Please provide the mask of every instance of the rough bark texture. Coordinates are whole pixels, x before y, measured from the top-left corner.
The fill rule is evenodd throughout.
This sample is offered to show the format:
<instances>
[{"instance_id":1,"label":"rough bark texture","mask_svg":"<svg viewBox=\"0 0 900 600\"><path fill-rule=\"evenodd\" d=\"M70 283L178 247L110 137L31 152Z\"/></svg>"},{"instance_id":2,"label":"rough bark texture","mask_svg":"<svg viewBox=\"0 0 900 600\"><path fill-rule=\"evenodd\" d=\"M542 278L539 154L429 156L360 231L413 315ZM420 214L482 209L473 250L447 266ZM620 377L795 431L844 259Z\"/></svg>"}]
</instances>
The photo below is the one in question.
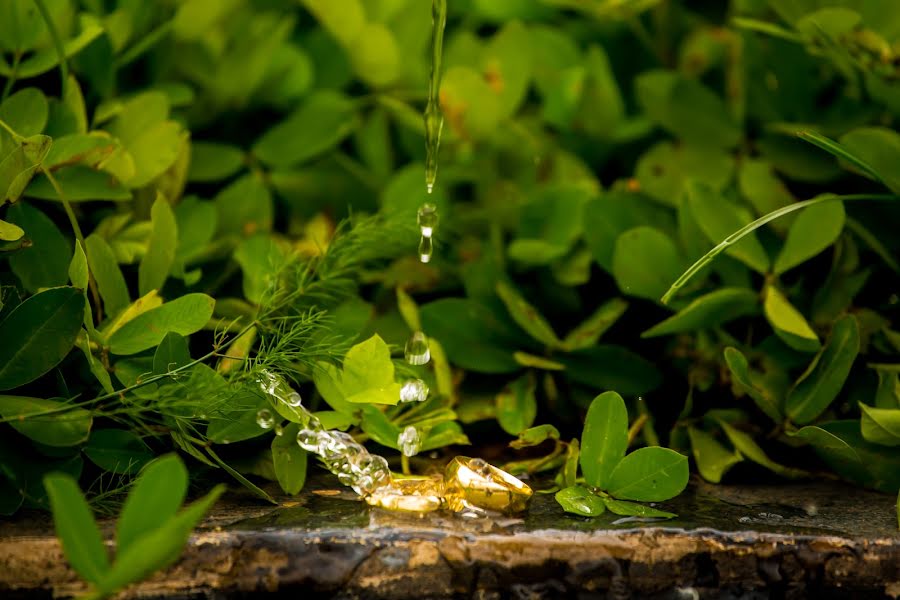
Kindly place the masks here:
<instances>
[{"instance_id":1,"label":"rough bark texture","mask_svg":"<svg viewBox=\"0 0 900 600\"><path fill-rule=\"evenodd\" d=\"M891 498L842 486L817 484L740 487L693 485L685 495L664 506L680 515L678 519L656 523L618 522L614 514L588 520L563 515L550 496L538 496L524 519L465 520L441 513L420 518L370 509L346 493L321 488L330 481L318 480L311 489L277 507L263 506L238 495L221 504L191 540L181 561L172 568L126 590L122 598L253 598L267 592L275 597L332 598L693 598L894 597L900 596L900 543ZM66 562L45 514L0 523L0 598L67 597L85 589Z\"/></svg>"}]
</instances>

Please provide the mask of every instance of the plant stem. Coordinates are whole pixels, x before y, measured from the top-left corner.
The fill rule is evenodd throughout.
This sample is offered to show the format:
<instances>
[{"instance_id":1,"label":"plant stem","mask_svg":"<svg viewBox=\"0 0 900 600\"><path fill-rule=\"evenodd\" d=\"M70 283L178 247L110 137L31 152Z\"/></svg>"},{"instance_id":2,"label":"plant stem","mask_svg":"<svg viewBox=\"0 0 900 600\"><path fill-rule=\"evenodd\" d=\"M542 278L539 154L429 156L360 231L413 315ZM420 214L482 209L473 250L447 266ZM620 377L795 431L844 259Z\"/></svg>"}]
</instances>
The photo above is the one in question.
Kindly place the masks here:
<instances>
[{"instance_id":1,"label":"plant stem","mask_svg":"<svg viewBox=\"0 0 900 600\"><path fill-rule=\"evenodd\" d=\"M44 0L33 0L41 14L58 55L61 79L61 95L64 94L68 78L68 66L64 46L50 14L45 4Z\"/></svg>"},{"instance_id":2,"label":"plant stem","mask_svg":"<svg viewBox=\"0 0 900 600\"><path fill-rule=\"evenodd\" d=\"M643 427L648 420L649 416L645 413L638 416L635 420L631 426L628 431L628 446L632 445Z\"/></svg>"},{"instance_id":3,"label":"plant stem","mask_svg":"<svg viewBox=\"0 0 900 600\"><path fill-rule=\"evenodd\" d=\"M855 194L851 195L835 195L819 197L789 205L772 212L752 222L730 235L714 247L687 269L671 286L661 299L661 304L667 304L680 289L717 256L723 251L760 227L783 216L802 209L827 202L868 200L877 201L895 201L900 200L900 196L891 194Z\"/></svg>"},{"instance_id":4,"label":"plant stem","mask_svg":"<svg viewBox=\"0 0 900 600\"><path fill-rule=\"evenodd\" d=\"M17 73L22 54L18 51L16 51L13 57L13 61L11 67L11 73L5 84L2 96L0 96L0 101L5 100L9 95L17 79Z\"/></svg>"},{"instance_id":5,"label":"plant stem","mask_svg":"<svg viewBox=\"0 0 900 600\"><path fill-rule=\"evenodd\" d=\"M61 187L49 169L41 167L41 170L51 184L63 206L71 225L76 238L81 245L83 251L87 253L86 243L81 229L73 209L71 205L66 198ZM89 278L88 282L91 295L96 309L95 313L98 326L102 319L102 306L96 281L89 265L88 272Z\"/></svg>"},{"instance_id":6,"label":"plant stem","mask_svg":"<svg viewBox=\"0 0 900 600\"><path fill-rule=\"evenodd\" d=\"M409 461L409 457L405 454L401 453L401 470L404 475L411 475L411 473Z\"/></svg>"}]
</instances>

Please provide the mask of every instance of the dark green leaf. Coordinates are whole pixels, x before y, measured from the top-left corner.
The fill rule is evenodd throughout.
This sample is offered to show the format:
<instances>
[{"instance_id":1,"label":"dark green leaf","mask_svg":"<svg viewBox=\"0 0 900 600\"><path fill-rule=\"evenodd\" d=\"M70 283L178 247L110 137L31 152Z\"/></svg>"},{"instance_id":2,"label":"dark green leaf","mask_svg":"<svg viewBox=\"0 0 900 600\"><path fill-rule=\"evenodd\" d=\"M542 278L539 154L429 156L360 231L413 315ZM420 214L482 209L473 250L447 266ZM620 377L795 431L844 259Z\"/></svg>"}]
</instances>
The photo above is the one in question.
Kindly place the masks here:
<instances>
[{"instance_id":1,"label":"dark green leaf","mask_svg":"<svg viewBox=\"0 0 900 600\"><path fill-rule=\"evenodd\" d=\"M556 492L555 499L566 512L581 516L590 517L598 516L604 512L606 507L602 499L581 486L571 486Z\"/></svg>"},{"instance_id":2,"label":"dark green leaf","mask_svg":"<svg viewBox=\"0 0 900 600\"><path fill-rule=\"evenodd\" d=\"M603 497L602 499L607 509L614 514L622 516L632 516L648 518L673 518L678 515L657 509L644 505L608 497Z\"/></svg>"},{"instance_id":3,"label":"dark green leaf","mask_svg":"<svg viewBox=\"0 0 900 600\"><path fill-rule=\"evenodd\" d=\"M560 435L558 430L554 426L545 424L528 428L518 434L518 439L510 443L510 447L517 449L528 447L536 446L549 439L558 440Z\"/></svg>"},{"instance_id":4,"label":"dark green leaf","mask_svg":"<svg viewBox=\"0 0 900 600\"><path fill-rule=\"evenodd\" d=\"M279 484L284 492L290 495L295 495L303 488L306 479L307 465L307 453L297 445L296 437L299 430L299 424L291 423L284 429L283 434L274 438L271 447L274 470Z\"/></svg>"},{"instance_id":5,"label":"dark green leaf","mask_svg":"<svg viewBox=\"0 0 900 600\"><path fill-rule=\"evenodd\" d=\"M243 152L239 148L225 144L210 142L196 141L191 144L191 162L188 174L188 180L196 182L213 182L222 180L234 174L242 167L244 160Z\"/></svg>"},{"instance_id":6,"label":"dark green leaf","mask_svg":"<svg viewBox=\"0 0 900 600\"><path fill-rule=\"evenodd\" d=\"M725 287L714 291L697 298L681 311L656 325L643 333L641 337L654 337L717 327L722 324L743 316L754 314L758 309L759 303L758 294L751 290L742 288L729 288Z\"/></svg>"},{"instance_id":7,"label":"dark green leaf","mask_svg":"<svg viewBox=\"0 0 900 600\"><path fill-rule=\"evenodd\" d=\"M661 382L661 375L654 365L642 357L621 346L602 344L559 357L559 361L565 365L568 377L574 381L590 387L595 390L614 390L627 395L640 395L658 387Z\"/></svg>"},{"instance_id":8,"label":"dark green leaf","mask_svg":"<svg viewBox=\"0 0 900 600\"><path fill-rule=\"evenodd\" d=\"M771 460L750 435L721 420L716 421L722 428L728 438L739 453L751 461L762 466L779 475L789 478L799 478L808 475L805 471L798 469L787 467Z\"/></svg>"},{"instance_id":9,"label":"dark green leaf","mask_svg":"<svg viewBox=\"0 0 900 600\"><path fill-rule=\"evenodd\" d=\"M253 148L253 152L261 161L270 166L284 168L293 166L303 162L334 147L355 128L354 105L350 99L339 93L331 91L320 91L308 98L300 108L259 138Z\"/></svg>"},{"instance_id":10,"label":"dark green leaf","mask_svg":"<svg viewBox=\"0 0 900 600\"><path fill-rule=\"evenodd\" d=\"M811 422L826 410L842 389L860 348L859 327L855 316L847 315L836 322L826 345L797 382L787 397L786 406L786 413L797 424L806 424Z\"/></svg>"},{"instance_id":11,"label":"dark green leaf","mask_svg":"<svg viewBox=\"0 0 900 600\"><path fill-rule=\"evenodd\" d=\"M687 485L689 473L687 457L667 448L655 447L647 447L636 450L620 461L611 474L606 487L610 495L619 499L643 501L660 501L667 500L679 494Z\"/></svg>"},{"instance_id":12,"label":"dark green leaf","mask_svg":"<svg viewBox=\"0 0 900 600\"><path fill-rule=\"evenodd\" d=\"M75 446L87 440L92 423L91 413L82 408L75 407L55 400L6 395L0 395L0 414L4 419L8 419L10 425L22 434L36 441L52 447L64 447Z\"/></svg>"},{"instance_id":13,"label":"dark green leaf","mask_svg":"<svg viewBox=\"0 0 900 600\"><path fill-rule=\"evenodd\" d=\"M856 484L891 494L900 487L900 458L895 449L868 442L862 437L859 419L855 420L834 421L820 424L821 428L840 439L852 448L859 457L860 461L846 461L846 452L839 447L837 453L831 447L815 447L816 452L831 468L843 478Z\"/></svg>"},{"instance_id":14,"label":"dark green leaf","mask_svg":"<svg viewBox=\"0 0 900 600\"><path fill-rule=\"evenodd\" d=\"M612 259L612 271L619 288L625 294L657 301L683 270L683 265L677 248L672 240L664 233L651 227L641 226L629 230L621 234L616 241Z\"/></svg>"},{"instance_id":15,"label":"dark green leaf","mask_svg":"<svg viewBox=\"0 0 900 600\"><path fill-rule=\"evenodd\" d=\"M64 285L68 278L67 273L71 255L71 248L67 240L51 219L37 208L28 203L20 202L10 207L7 213L9 221L22 228L27 239L31 241L31 246L11 256L9 262L11 269L19 278L27 290L34 292L41 288Z\"/></svg>"},{"instance_id":16,"label":"dark green leaf","mask_svg":"<svg viewBox=\"0 0 900 600\"><path fill-rule=\"evenodd\" d=\"M273 205L271 195L268 189L262 182L259 177L253 174L246 174L218 192L214 199L218 215L218 231L222 234L229 234L243 237L270 230L273 222Z\"/></svg>"},{"instance_id":17,"label":"dark green leaf","mask_svg":"<svg viewBox=\"0 0 900 600\"><path fill-rule=\"evenodd\" d=\"M900 158L900 135L894 130L881 127L867 127L853 130L843 136L841 142L847 153L858 160L848 161L865 175L882 182L895 193L900 193L900 176L897 175L895 166Z\"/></svg>"},{"instance_id":18,"label":"dark green leaf","mask_svg":"<svg viewBox=\"0 0 900 600\"><path fill-rule=\"evenodd\" d=\"M506 432L512 435L518 435L530 427L533 423L537 413L537 401L535 395L536 381L533 373L529 372L506 386L496 397L496 416L499 423Z\"/></svg>"},{"instance_id":19,"label":"dark green leaf","mask_svg":"<svg viewBox=\"0 0 900 600\"><path fill-rule=\"evenodd\" d=\"M473 300L446 298L421 306L420 313L424 330L440 342L452 362L460 367L477 372L488 373L511 373L519 370L520 366L513 357L513 352L519 349L520 337L512 325L485 306Z\"/></svg>"},{"instance_id":20,"label":"dark green leaf","mask_svg":"<svg viewBox=\"0 0 900 600\"><path fill-rule=\"evenodd\" d=\"M174 369L187 365L191 360L187 340L181 335L175 332L169 332L165 336L155 351L153 361L153 374L165 374Z\"/></svg>"},{"instance_id":21,"label":"dark green leaf","mask_svg":"<svg viewBox=\"0 0 900 600\"><path fill-rule=\"evenodd\" d=\"M129 430L119 429L99 429L92 432L87 444L84 448L84 452L93 463L105 470L119 474L132 475L144 467L154 457L149 447L136 435Z\"/></svg>"},{"instance_id":22,"label":"dark green leaf","mask_svg":"<svg viewBox=\"0 0 900 600\"><path fill-rule=\"evenodd\" d=\"M747 359L740 351L733 347L727 347L724 352L725 361L731 373L733 383L749 395L760 409L776 423L781 422L782 418L781 399L774 396L772 391L760 381L760 377L751 371Z\"/></svg>"},{"instance_id":23,"label":"dark green leaf","mask_svg":"<svg viewBox=\"0 0 900 600\"><path fill-rule=\"evenodd\" d=\"M18 134L23 137L33 136L42 133L47 122L49 111L47 98L38 88L28 87L20 90L6 98L0 105L0 119Z\"/></svg>"},{"instance_id":24,"label":"dark green leaf","mask_svg":"<svg viewBox=\"0 0 900 600\"><path fill-rule=\"evenodd\" d=\"M189 335L201 329L212 316L215 300L203 294L194 293L182 296L138 315L123 325L109 336L108 343L112 353L120 355L134 354L158 345L168 332L173 332L183 335Z\"/></svg>"},{"instance_id":25,"label":"dark green leaf","mask_svg":"<svg viewBox=\"0 0 900 600\"><path fill-rule=\"evenodd\" d=\"M818 451L822 452L826 452L835 460L841 460L848 464L860 463L860 458L855 449L840 438L822 428L815 426L806 426L794 432L788 432L788 436L799 438L807 442Z\"/></svg>"},{"instance_id":26,"label":"dark green leaf","mask_svg":"<svg viewBox=\"0 0 900 600\"><path fill-rule=\"evenodd\" d=\"M98 171L86 166L76 165L62 168L54 172L54 176L59 186L63 191L65 199L70 202L81 202L106 200L119 201L126 201L132 198L131 192L107 172ZM60 200L56 191L44 174L33 179L24 192L27 197L48 200Z\"/></svg>"},{"instance_id":27,"label":"dark green leaf","mask_svg":"<svg viewBox=\"0 0 900 600\"><path fill-rule=\"evenodd\" d=\"M623 460L628 444L628 416L624 401L616 392L609 391L598 396L592 401L587 414L581 440L580 463L586 482L590 485L604 489L609 487L612 475L616 467Z\"/></svg>"},{"instance_id":28,"label":"dark green leaf","mask_svg":"<svg viewBox=\"0 0 900 600\"><path fill-rule=\"evenodd\" d=\"M613 298L598 307L594 313L567 334L562 343L562 348L570 352L594 346L607 330L614 325L627 309L629 303L619 298Z\"/></svg>"},{"instance_id":29,"label":"dark green leaf","mask_svg":"<svg viewBox=\"0 0 900 600\"><path fill-rule=\"evenodd\" d=\"M0 325L0 339L5 341L0 347L0 390L12 389L36 379L57 365L70 351L81 328L84 312L84 295L78 290L69 286L49 289L34 295L15 308Z\"/></svg>"},{"instance_id":30,"label":"dark green leaf","mask_svg":"<svg viewBox=\"0 0 900 600\"><path fill-rule=\"evenodd\" d=\"M68 475L54 473L44 477L44 485L50 500L56 534L60 539L67 559L77 573L87 581L96 585L105 578L110 567L109 560L100 532L92 513L74 478Z\"/></svg>"},{"instance_id":31,"label":"dark green leaf","mask_svg":"<svg viewBox=\"0 0 900 600\"><path fill-rule=\"evenodd\" d=\"M546 319L511 285L501 281L497 283L496 290L498 295L506 307L513 320L536 340L551 348L559 347L561 342Z\"/></svg>"},{"instance_id":32,"label":"dark green leaf","mask_svg":"<svg viewBox=\"0 0 900 600\"><path fill-rule=\"evenodd\" d=\"M130 304L130 298L124 278L119 268L112 250L106 241L95 233L85 239L87 258L90 270L94 277L107 314L111 316L121 311Z\"/></svg>"}]
</instances>

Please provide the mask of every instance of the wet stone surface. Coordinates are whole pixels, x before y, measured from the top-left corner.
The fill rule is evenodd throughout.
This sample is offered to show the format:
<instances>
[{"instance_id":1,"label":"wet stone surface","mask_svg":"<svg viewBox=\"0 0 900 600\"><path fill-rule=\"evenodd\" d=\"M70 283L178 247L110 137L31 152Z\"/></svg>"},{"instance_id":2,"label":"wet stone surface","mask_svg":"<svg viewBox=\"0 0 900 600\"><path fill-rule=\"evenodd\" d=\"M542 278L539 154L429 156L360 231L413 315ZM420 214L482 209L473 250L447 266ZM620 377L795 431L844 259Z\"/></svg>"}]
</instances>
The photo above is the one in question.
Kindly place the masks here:
<instances>
[{"instance_id":1,"label":"wet stone surface","mask_svg":"<svg viewBox=\"0 0 900 600\"><path fill-rule=\"evenodd\" d=\"M464 519L443 513L415 516L369 507L350 492L336 487L331 477L319 477L297 498L285 498L277 508L237 494L223 500L192 538L180 563L127 591L126 597L173 598L335 597L340 598L800 598L900 597L900 543L892 497L835 484L803 483L775 486L714 486L694 483L682 497L659 506L680 515L676 520L640 523L608 514L592 519L564 515L550 495L536 494L528 513L521 518ZM16 520L0 522L0 598L67 597L84 590L68 566L52 533L49 516L36 513ZM112 523L104 524L111 538Z\"/></svg>"}]
</instances>

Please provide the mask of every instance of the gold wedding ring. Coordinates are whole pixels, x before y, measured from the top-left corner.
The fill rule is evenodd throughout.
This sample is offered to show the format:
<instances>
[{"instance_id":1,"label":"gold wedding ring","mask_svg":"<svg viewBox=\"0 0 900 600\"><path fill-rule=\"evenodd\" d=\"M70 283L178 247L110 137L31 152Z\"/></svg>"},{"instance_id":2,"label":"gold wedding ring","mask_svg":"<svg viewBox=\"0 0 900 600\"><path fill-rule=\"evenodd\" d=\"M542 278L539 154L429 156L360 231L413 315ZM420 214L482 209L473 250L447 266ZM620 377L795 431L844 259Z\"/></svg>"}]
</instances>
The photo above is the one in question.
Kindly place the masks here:
<instances>
[{"instance_id":1,"label":"gold wedding ring","mask_svg":"<svg viewBox=\"0 0 900 600\"><path fill-rule=\"evenodd\" d=\"M378 488L364 499L368 504L391 510L404 512L425 513L441 509L443 502L443 484L440 477L395 479L389 484Z\"/></svg>"},{"instance_id":2,"label":"gold wedding ring","mask_svg":"<svg viewBox=\"0 0 900 600\"><path fill-rule=\"evenodd\" d=\"M513 476L479 458L456 457L448 465L445 471L443 497L449 509L455 512L473 511L479 509L504 513L519 513L526 509L533 492L529 486Z\"/></svg>"}]
</instances>

